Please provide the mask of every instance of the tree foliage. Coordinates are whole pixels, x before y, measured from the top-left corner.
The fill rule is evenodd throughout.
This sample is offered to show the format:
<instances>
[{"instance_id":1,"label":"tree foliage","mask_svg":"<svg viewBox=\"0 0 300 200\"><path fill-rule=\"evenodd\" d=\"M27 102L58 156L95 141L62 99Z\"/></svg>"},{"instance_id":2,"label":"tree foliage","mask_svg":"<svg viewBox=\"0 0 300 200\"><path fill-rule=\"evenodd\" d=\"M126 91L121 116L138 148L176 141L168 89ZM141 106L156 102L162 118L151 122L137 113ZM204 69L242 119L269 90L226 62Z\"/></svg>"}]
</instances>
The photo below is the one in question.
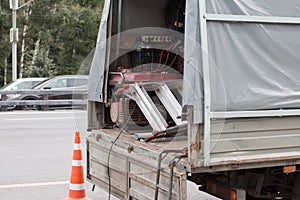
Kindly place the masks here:
<instances>
[{"instance_id":1,"label":"tree foliage","mask_svg":"<svg viewBox=\"0 0 300 200\"><path fill-rule=\"evenodd\" d=\"M27 6L20 8L17 12L17 26L19 29L18 54L18 68L21 64L20 61L23 60L23 77L46 76L66 74L76 74L84 60L95 47L103 2L105 0L45 0L41 1L35 1ZM4 61L8 60L8 69L11 70L11 45L9 42L9 30L11 26L11 11L9 7L9 0L1 1L0 6L1 17L0 22L0 86L3 82L3 75ZM23 4L29 0L19 0L19 4ZM24 55L24 59L20 59L20 54ZM6 75L10 76L10 72Z\"/></svg>"},{"instance_id":2,"label":"tree foliage","mask_svg":"<svg viewBox=\"0 0 300 200\"><path fill-rule=\"evenodd\" d=\"M0 23L0 87L4 80L4 76L3 78L4 70L4 66L7 61L9 56L11 53L11 46L9 42L9 38L11 23L11 17L9 7L9 1L0 1L0 16L1 14Z\"/></svg>"}]
</instances>

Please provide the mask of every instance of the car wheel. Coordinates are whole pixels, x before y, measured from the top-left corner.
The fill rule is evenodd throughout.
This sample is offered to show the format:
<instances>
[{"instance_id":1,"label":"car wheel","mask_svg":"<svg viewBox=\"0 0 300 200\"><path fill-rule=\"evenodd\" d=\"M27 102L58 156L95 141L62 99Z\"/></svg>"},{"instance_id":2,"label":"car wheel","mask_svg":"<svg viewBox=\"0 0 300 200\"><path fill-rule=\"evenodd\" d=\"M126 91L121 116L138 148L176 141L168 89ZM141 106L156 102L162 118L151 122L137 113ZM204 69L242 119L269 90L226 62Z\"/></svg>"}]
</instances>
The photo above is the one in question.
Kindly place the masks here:
<instances>
[{"instance_id":1,"label":"car wheel","mask_svg":"<svg viewBox=\"0 0 300 200\"><path fill-rule=\"evenodd\" d=\"M38 105L24 105L23 107L22 105L22 110L39 110L42 108ZM27 99L22 99L25 100L38 100L35 98L25 98Z\"/></svg>"}]
</instances>

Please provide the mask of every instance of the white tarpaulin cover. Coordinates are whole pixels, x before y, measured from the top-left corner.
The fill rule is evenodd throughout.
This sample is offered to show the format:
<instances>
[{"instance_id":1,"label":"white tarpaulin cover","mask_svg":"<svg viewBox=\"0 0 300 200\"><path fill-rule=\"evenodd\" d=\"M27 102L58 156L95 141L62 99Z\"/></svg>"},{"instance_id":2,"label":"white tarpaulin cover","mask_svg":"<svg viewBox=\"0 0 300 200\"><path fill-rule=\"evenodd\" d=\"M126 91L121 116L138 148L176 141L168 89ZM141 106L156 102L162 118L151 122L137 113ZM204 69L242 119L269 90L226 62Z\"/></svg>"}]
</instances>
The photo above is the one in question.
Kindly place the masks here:
<instances>
[{"instance_id":1,"label":"white tarpaulin cover","mask_svg":"<svg viewBox=\"0 0 300 200\"><path fill-rule=\"evenodd\" d=\"M104 77L105 69L106 62L105 61L106 55L107 33L107 24L109 13L111 0L106 0L103 7L102 16L99 29L97 41L96 48L90 71L88 85L88 99L94 101L102 102L103 100Z\"/></svg>"},{"instance_id":2,"label":"white tarpaulin cover","mask_svg":"<svg viewBox=\"0 0 300 200\"><path fill-rule=\"evenodd\" d=\"M207 14L241 15L244 16L265 16L284 17L291 17L299 19L299 24L251 23L211 21L207 20L208 50L210 69L211 97L212 111L238 111L270 109L300 108L300 17L300 0L206 0ZM195 55L195 50L191 49L189 42L186 42L185 55L186 62L185 69L184 104L189 105L193 105L195 108L194 122L201 122L202 117L203 91L199 89L200 82L202 76L201 61L201 56ZM187 1L186 20L186 35L193 40L199 42L200 41L199 8L198 1ZM188 88L195 88L194 92L188 89ZM189 67L189 62L193 63L192 67Z\"/></svg>"},{"instance_id":3,"label":"white tarpaulin cover","mask_svg":"<svg viewBox=\"0 0 300 200\"><path fill-rule=\"evenodd\" d=\"M300 0L206 0L206 13L214 14L252 16L285 17L299 19L299 24L269 23L253 22L249 23L243 22L207 21L208 51L210 67L211 101L213 111L237 111L271 109L300 108ZM183 104L194 106L194 122L198 123L202 121L203 94L202 73L201 51L199 47L201 39L200 30L199 0L186 0L185 33L187 38L185 42L185 60ZM94 59L92 65L89 84L89 100L102 102L105 62L105 41L110 1L106 0L105 4Z\"/></svg>"}]
</instances>

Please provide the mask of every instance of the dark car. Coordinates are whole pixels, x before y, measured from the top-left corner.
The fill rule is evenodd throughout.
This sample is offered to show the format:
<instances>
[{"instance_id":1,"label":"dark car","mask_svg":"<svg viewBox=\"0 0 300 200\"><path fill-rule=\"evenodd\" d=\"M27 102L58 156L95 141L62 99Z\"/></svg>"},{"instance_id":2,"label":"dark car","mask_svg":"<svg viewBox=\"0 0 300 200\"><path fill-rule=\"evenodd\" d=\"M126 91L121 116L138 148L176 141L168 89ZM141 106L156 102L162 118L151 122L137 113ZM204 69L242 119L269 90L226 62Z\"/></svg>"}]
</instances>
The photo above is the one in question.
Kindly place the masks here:
<instances>
[{"instance_id":1,"label":"dark car","mask_svg":"<svg viewBox=\"0 0 300 200\"><path fill-rule=\"evenodd\" d=\"M56 76L45 80L32 88L32 89L36 90L45 91L66 91L66 93L50 94L48 95L48 99L51 100L59 100L61 99L66 100L79 99L83 99L85 94L72 94L77 90L86 90L87 88L88 75L63 75L61 76ZM33 94L25 94L27 95L22 95L15 99L16 100L39 100L43 99L43 95ZM17 108L19 109L28 109L33 110L40 109L40 106L36 105L30 105L19 107ZM53 108L71 107L73 105L54 105L49 107Z\"/></svg>"}]
</instances>

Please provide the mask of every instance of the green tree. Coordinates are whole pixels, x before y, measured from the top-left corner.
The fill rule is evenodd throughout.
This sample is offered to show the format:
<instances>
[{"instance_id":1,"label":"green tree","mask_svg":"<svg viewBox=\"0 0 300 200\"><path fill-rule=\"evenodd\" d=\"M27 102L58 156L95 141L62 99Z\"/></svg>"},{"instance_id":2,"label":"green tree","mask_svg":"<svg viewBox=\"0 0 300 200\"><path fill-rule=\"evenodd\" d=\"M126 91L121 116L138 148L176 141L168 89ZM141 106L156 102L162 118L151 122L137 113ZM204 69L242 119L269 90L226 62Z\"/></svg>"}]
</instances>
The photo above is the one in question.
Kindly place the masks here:
<instances>
[{"instance_id":1,"label":"green tree","mask_svg":"<svg viewBox=\"0 0 300 200\"><path fill-rule=\"evenodd\" d=\"M10 77L7 81L7 77L10 75L11 71L10 71L8 66L7 65L8 62L10 62L9 57L11 53L11 45L9 40L9 36L11 24L11 12L9 8L9 1L1 1L0 4L0 16L1 14L0 23L0 86L2 86L4 82L7 82L11 80Z\"/></svg>"},{"instance_id":2,"label":"green tree","mask_svg":"<svg viewBox=\"0 0 300 200\"><path fill-rule=\"evenodd\" d=\"M57 62L57 67L58 73L63 74L72 74L76 73L85 58L93 48L95 48L97 34L98 32L98 26L100 22L100 7L101 6L97 7L99 1L84 1L73 1L78 3L71 4L65 4L61 5L58 13L63 16L63 20L58 35L59 41L63 41L60 46L60 51L56 58Z\"/></svg>"},{"instance_id":3,"label":"green tree","mask_svg":"<svg viewBox=\"0 0 300 200\"><path fill-rule=\"evenodd\" d=\"M83 62L87 66L86 58L95 47L100 20L102 7L104 0L44 0L42 1L35 1L27 6L23 7L17 11L17 26L19 30L18 55L18 71L20 72L19 77L47 76L65 74L76 74ZM11 45L9 41L9 30L11 26L11 11L9 7L9 1L0 1L0 12L1 12L0 27L0 85L2 85L4 78L4 66L7 61L8 77L8 82L11 78ZM19 0L20 6L29 0ZM19 69L23 65L23 71Z\"/></svg>"},{"instance_id":4,"label":"green tree","mask_svg":"<svg viewBox=\"0 0 300 200\"><path fill-rule=\"evenodd\" d=\"M30 39L31 49L35 49L35 52L39 51L48 52L48 61L51 60L54 62L48 64L54 64L56 68L55 73L58 74L76 74L81 64L90 51L95 47L98 28L100 22L101 8L101 1L56 1L49 1L36 2L32 10L32 12L29 18L29 24L35 24L26 36ZM33 51L27 57L27 61L33 58ZM39 41L39 48L37 50L36 41ZM27 67L33 67L26 63Z\"/></svg>"}]
</instances>

